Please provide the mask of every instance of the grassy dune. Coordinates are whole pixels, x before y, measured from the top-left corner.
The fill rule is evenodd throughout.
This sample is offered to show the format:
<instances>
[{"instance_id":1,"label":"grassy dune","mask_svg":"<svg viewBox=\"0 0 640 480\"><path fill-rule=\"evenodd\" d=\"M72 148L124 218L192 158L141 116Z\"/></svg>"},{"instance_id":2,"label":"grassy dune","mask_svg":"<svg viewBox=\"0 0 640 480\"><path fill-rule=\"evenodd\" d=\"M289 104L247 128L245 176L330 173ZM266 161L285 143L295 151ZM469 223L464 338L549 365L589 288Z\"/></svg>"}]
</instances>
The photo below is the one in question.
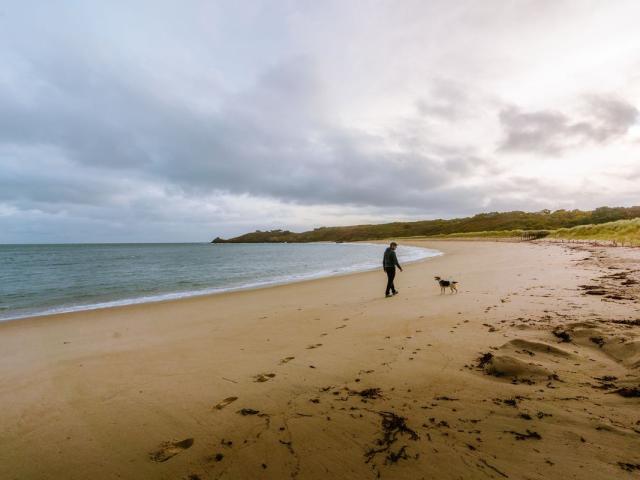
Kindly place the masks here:
<instances>
[{"instance_id":1,"label":"grassy dune","mask_svg":"<svg viewBox=\"0 0 640 480\"><path fill-rule=\"evenodd\" d=\"M640 245L640 218L629 220L622 220L594 225L583 225L570 228L560 228L550 233L549 238L586 240L599 240L614 241L621 244L628 245Z\"/></svg>"},{"instance_id":2,"label":"grassy dune","mask_svg":"<svg viewBox=\"0 0 640 480\"><path fill-rule=\"evenodd\" d=\"M549 231L545 238L552 239L579 240L594 240L615 242L622 245L640 245L640 218L628 220L621 220L599 224L593 224L576 226L571 228L561 228ZM525 234L532 231L518 229L513 230L468 232L429 236L429 238L437 238L441 239L452 238L520 238Z\"/></svg>"},{"instance_id":3,"label":"grassy dune","mask_svg":"<svg viewBox=\"0 0 640 480\"><path fill-rule=\"evenodd\" d=\"M469 232L464 232L454 233L443 235L437 235L431 236L428 238L437 238L441 239L454 238L470 238L468 239L477 238L520 238L526 230L518 229L510 230Z\"/></svg>"}]
</instances>

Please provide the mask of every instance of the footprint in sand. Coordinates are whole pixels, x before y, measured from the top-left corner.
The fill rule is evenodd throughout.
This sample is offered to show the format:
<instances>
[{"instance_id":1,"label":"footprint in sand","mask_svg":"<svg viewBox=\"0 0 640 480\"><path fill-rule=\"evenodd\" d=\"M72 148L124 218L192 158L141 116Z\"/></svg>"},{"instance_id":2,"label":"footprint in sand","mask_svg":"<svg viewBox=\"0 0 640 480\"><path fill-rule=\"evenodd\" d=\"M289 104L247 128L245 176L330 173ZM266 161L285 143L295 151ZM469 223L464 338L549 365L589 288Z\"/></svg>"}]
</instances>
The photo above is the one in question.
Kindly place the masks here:
<instances>
[{"instance_id":1,"label":"footprint in sand","mask_svg":"<svg viewBox=\"0 0 640 480\"><path fill-rule=\"evenodd\" d=\"M214 407L215 409L220 410L224 408L238 399L239 398L235 396L231 396L226 398L216 405Z\"/></svg>"},{"instance_id":2,"label":"footprint in sand","mask_svg":"<svg viewBox=\"0 0 640 480\"><path fill-rule=\"evenodd\" d=\"M194 438L189 438L179 441L172 441L164 442L160 445L159 449L149 454L150 459L155 462L164 462L186 449L190 448L194 442Z\"/></svg>"},{"instance_id":3,"label":"footprint in sand","mask_svg":"<svg viewBox=\"0 0 640 480\"><path fill-rule=\"evenodd\" d=\"M314 349L319 347L323 345L320 343L317 344L313 344L308 346L307 349Z\"/></svg>"},{"instance_id":4,"label":"footprint in sand","mask_svg":"<svg viewBox=\"0 0 640 480\"><path fill-rule=\"evenodd\" d=\"M254 376L254 382L259 382L259 383L268 381L276 376L276 374L272 373L266 373L262 374L259 374Z\"/></svg>"},{"instance_id":5,"label":"footprint in sand","mask_svg":"<svg viewBox=\"0 0 640 480\"><path fill-rule=\"evenodd\" d=\"M287 363L296 358L292 356L288 356L290 357L286 357L279 362L280 365L286 364Z\"/></svg>"}]
</instances>

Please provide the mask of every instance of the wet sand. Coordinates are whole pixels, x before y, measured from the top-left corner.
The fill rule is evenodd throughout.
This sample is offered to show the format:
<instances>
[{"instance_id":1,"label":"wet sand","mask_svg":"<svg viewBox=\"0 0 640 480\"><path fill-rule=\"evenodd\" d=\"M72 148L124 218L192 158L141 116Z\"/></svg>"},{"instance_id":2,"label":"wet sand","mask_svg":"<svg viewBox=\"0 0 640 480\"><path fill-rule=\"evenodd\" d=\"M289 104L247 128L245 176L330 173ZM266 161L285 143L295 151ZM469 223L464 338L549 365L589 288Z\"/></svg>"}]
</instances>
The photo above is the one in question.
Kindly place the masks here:
<instances>
[{"instance_id":1,"label":"wet sand","mask_svg":"<svg viewBox=\"0 0 640 480\"><path fill-rule=\"evenodd\" d=\"M408 266L397 277L398 296L384 299L385 276L383 270L249 291L0 323L0 479L232 479L249 478L528 479L637 478L640 474L640 249L501 242L414 241L410 243L440 249L446 255ZM441 295L433 275L458 279L460 293Z\"/></svg>"}]
</instances>

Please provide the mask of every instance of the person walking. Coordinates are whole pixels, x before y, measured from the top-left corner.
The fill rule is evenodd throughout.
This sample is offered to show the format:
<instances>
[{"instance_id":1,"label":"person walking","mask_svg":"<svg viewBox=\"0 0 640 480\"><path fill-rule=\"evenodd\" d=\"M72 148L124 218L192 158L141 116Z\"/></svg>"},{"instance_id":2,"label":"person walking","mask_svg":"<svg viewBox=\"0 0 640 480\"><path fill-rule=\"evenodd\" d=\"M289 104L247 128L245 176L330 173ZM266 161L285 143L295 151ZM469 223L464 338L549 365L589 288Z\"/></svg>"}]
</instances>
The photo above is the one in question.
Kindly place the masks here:
<instances>
[{"instance_id":1,"label":"person walking","mask_svg":"<svg viewBox=\"0 0 640 480\"><path fill-rule=\"evenodd\" d=\"M396 272L396 265L400 271L403 271L398 261L395 251L397 247L397 242L391 242L390 246L385 250L383 258L383 268L387 276L387 284L385 293L385 297L389 297L398 294L398 292L395 288L394 284L394 280Z\"/></svg>"}]
</instances>

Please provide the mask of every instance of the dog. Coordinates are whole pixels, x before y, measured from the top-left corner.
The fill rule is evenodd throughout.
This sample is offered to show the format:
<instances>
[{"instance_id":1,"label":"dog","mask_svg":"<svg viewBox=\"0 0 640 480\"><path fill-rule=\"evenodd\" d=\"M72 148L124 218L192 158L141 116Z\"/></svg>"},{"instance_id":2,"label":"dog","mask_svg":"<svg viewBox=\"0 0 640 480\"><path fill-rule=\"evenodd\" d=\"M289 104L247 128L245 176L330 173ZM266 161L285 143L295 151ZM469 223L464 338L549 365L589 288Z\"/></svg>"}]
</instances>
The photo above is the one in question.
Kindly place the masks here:
<instances>
[{"instance_id":1,"label":"dog","mask_svg":"<svg viewBox=\"0 0 640 480\"><path fill-rule=\"evenodd\" d=\"M434 276L435 280L438 282L441 289L441 294L447 293L446 292L446 288L449 287L452 294L455 292L457 294L458 292L457 287L458 281L446 280L440 279L442 278L438 276Z\"/></svg>"}]
</instances>

